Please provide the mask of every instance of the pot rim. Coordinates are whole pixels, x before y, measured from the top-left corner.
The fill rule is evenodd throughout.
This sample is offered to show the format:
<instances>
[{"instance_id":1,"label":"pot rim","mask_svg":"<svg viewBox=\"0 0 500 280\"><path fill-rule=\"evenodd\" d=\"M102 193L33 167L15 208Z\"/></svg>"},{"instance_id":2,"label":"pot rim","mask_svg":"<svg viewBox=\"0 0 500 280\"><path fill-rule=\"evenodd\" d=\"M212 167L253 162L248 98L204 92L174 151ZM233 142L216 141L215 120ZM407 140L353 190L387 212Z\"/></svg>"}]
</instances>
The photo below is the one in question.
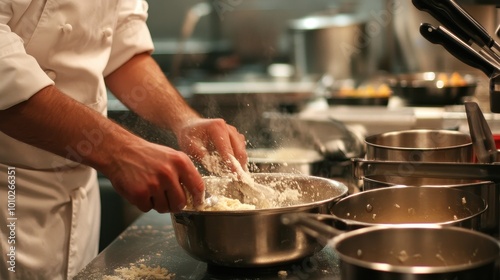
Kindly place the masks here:
<instances>
[{"instance_id":1,"label":"pot rim","mask_svg":"<svg viewBox=\"0 0 500 280\"><path fill-rule=\"evenodd\" d=\"M460 148L468 147L473 145L471 140L470 135L462 132L442 129L411 129L409 130L405 130L386 132L378 134L367 136L364 141L366 145L374 147L387 149L392 150L417 151L427 151L446 150ZM428 133L431 132L437 132L452 135L458 135L467 137L468 136L471 142L462 144L450 146L440 147L425 148L413 147L409 147L391 146L379 144L374 143L374 139L386 136L387 135L401 134L410 133Z\"/></svg>"},{"instance_id":2,"label":"pot rim","mask_svg":"<svg viewBox=\"0 0 500 280\"><path fill-rule=\"evenodd\" d=\"M428 225L447 226L451 225L458 224L465 221L479 216L485 212L488 208L488 204L484 200L483 198L457 188L451 188L444 186L436 186L428 185L418 186L396 185L387 187L372 189L356 193L342 198L337 201L330 211L332 216L342 221L347 221L345 222L349 225L352 221L352 225L369 227L370 226L385 226L389 227L399 225ZM334 208L343 201L349 201L350 197L362 196L366 196L366 193L377 192L381 192L386 191L392 189L402 189L404 188L436 188L449 189L456 192L467 193L475 196L482 201L484 208L483 206L481 210L474 214L460 219L444 221L440 222L422 223L375 223L371 223L350 219L339 217L333 213Z\"/></svg>"},{"instance_id":3,"label":"pot rim","mask_svg":"<svg viewBox=\"0 0 500 280\"><path fill-rule=\"evenodd\" d=\"M346 27L360 25L367 23L367 19L363 16L351 13L339 13L334 15L311 15L301 18L290 21L289 26L290 29L300 31L317 30L328 28Z\"/></svg>"},{"instance_id":4,"label":"pot rim","mask_svg":"<svg viewBox=\"0 0 500 280\"><path fill-rule=\"evenodd\" d=\"M423 185L421 186L440 187L448 187L457 188L471 186L478 186L495 184L495 182L494 181L486 180L481 180L469 179L470 182L457 183L437 184L429 184ZM366 181L370 183L376 183L384 186L379 187L365 190L365 191L372 190L380 188L390 187L399 185L401 184L397 184L386 181L382 181L378 178L374 178L374 177L379 176L384 176L382 175L375 175L371 176L364 176L362 181ZM433 179L440 179L438 178L430 178ZM454 178L450 178L448 179L452 179ZM466 180L468 179L464 179L462 180Z\"/></svg>"},{"instance_id":5,"label":"pot rim","mask_svg":"<svg viewBox=\"0 0 500 280\"><path fill-rule=\"evenodd\" d=\"M379 225L352 230L331 238L328 242L327 246L335 249L341 260L347 263L361 267L378 271L387 272L418 274L446 273L462 271L483 266L491 263L500 258L500 241L490 236L480 232L458 227L453 227L436 225L422 224L401 224L399 225L393 225L389 226L385 225ZM496 247L497 255L478 261L456 265L436 266L420 266L398 265L383 263L367 261L345 255L337 249L340 242L352 237L364 234L365 235L370 232L383 230L384 232L392 229L422 229L450 231L457 231L472 235L476 235L481 238L489 242Z\"/></svg>"}]
</instances>

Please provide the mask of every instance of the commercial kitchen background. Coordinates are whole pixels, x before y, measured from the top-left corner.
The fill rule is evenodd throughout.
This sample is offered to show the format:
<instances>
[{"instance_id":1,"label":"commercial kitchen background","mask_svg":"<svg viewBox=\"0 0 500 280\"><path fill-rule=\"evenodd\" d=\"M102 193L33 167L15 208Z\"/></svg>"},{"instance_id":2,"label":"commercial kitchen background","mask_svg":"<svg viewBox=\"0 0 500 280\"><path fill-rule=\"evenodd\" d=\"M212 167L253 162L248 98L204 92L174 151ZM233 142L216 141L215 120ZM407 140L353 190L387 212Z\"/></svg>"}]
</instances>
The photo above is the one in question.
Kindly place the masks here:
<instances>
[{"instance_id":1,"label":"commercial kitchen background","mask_svg":"<svg viewBox=\"0 0 500 280\"><path fill-rule=\"evenodd\" d=\"M390 74L427 71L456 71L469 72L478 76L480 80L475 96L484 110L488 110L487 78L480 72L461 63L440 46L429 43L419 34L418 27L423 21L439 25L430 15L415 8L409 0L367 0L351 1L329 0L196 0L149 0L149 17L148 22L155 44L154 56L166 74L192 106L208 117L223 117L244 132L250 140L258 133L261 114L268 111L280 111L295 112L304 104L287 103L288 97L281 100L261 98L239 99L238 94L250 84L261 86L258 91L265 91L270 81L279 80L284 91L292 91L297 88L310 89L315 87L320 76L329 70L318 68L301 68L298 59L318 59L313 52L299 53L290 26L292 21L314 14L348 14L361 21L363 28L357 26L352 29L362 33L360 38L354 40L349 50L357 62L349 61L338 62L342 67L330 71L335 79L354 78L368 79L381 73ZM103 217L100 249L105 247L141 213L117 195L106 178L100 177ZM175 141L170 134L156 129L129 112L109 94L109 117L123 124L136 133L152 141L175 147ZM498 0L463 0L458 2L470 13L492 34L500 23L500 8L496 7ZM436 122L433 117L423 117L421 126L443 126L443 118ZM206 97L218 90L228 93L223 99ZM357 111L342 110L340 114L346 119L351 114L361 114ZM340 42L324 42L329 46L339 46ZM340 34L338 41L346 39L346 34ZM412 128L403 123L398 128ZM438 111L441 115L444 111L439 107ZM191 17L186 16L191 10Z\"/></svg>"}]
</instances>

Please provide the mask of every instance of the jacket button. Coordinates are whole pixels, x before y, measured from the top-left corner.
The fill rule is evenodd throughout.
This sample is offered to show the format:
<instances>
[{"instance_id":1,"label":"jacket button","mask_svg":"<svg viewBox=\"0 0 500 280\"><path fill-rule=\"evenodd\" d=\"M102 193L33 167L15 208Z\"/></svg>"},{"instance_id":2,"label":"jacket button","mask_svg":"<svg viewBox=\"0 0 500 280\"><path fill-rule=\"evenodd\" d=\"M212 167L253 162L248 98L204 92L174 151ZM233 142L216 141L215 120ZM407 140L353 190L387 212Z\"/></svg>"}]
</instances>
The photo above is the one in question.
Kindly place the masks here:
<instances>
[{"instance_id":1,"label":"jacket button","mask_svg":"<svg viewBox=\"0 0 500 280\"><path fill-rule=\"evenodd\" d=\"M113 32L113 31L110 27L106 27L108 28L103 29L103 35L108 38L112 36Z\"/></svg>"},{"instance_id":2,"label":"jacket button","mask_svg":"<svg viewBox=\"0 0 500 280\"><path fill-rule=\"evenodd\" d=\"M67 23L63 25L62 28L62 29L64 33L68 33L72 31L73 28L71 24Z\"/></svg>"},{"instance_id":3,"label":"jacket button","mask_svg":"<svg viewBox=\"0 0 500 280\"><path fill-rule=\"evenodd\" d=\"M46 75L52 80L55 80L57 76L56 72L55 72L51 70L45 70Z\"/></svg>"}]
</instances>

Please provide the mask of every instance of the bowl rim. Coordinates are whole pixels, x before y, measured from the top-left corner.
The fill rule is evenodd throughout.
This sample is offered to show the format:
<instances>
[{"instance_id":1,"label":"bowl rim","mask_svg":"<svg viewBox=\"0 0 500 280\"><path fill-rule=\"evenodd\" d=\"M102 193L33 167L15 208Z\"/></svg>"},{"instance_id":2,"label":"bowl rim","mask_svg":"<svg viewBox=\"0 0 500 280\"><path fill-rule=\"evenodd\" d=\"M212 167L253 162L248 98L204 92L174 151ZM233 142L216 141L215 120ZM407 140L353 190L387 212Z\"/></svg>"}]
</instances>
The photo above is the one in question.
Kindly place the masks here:
<instances>
[{"instance_id":1,"label":"bowl rim","mask_svg":"<svg viewBox=\"0 0 500 280\"><path fill-rule=\"evenodd\" d=\"M348 195L349 190L346 184L342 182L333 179L310 175L290 173L251 173L252 176L257 176L262 177L269 176L280 177L278 176L297 177L317 180L330 183L334 187L340 189L340 194L329 198L307 203L281 207L259 209L239 210L229 210L207 211L203 211L192 209L184 209L179 212L171 214L178 215L188 215L186 214L194 215L217 216L238 216L261 215L268 215L279 214L294 211L305 211L313 209L325 204L333 203ZM204 178L210 177L210 176L204 176ZM214 179L217 176L212 176Z\"/></svg>"}]
</instances>

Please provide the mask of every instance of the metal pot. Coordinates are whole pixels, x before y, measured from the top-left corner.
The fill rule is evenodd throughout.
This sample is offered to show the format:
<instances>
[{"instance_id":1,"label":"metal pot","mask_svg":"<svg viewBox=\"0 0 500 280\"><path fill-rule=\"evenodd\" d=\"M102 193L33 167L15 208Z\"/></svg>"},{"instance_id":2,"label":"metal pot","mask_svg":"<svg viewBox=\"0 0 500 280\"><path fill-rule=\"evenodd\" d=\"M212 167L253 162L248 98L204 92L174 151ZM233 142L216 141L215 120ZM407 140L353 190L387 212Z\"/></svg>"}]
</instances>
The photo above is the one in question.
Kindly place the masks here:
<instances>
[{"instance_id":1,"label":"metal pot","mask_svg":"<svg viewBox=\"0 0 500 280\"><path fill-rule=\"evenodd\" d=\"M333 180L311 176L291 174L265 173L251 174L256 182L269 185L270 182L278 182L275 188L300 188L302 192L301 202L292 206L276 208L238 211L183 211L172 215L173 226L177 242L192 257L201 261L221 266L234 267L249 267L274 265L294 261L311 255L324 247L316 240L297 229L290 228L280 222L281 215L287 213L327 213L333 204L339 199L347 195L347 187L343 184ZM210 188L211 181L205 177L206 188Z\"/></svg>"},{"instance_id":2,"label":"metal pot","mask_svg":"<svg viewBox=\"0 0 500 280\"><path fill-rule=\"evenodd\" d=\"M458 131L440 130L414 129L416 130L409 130L389 132L369 136L364 139L367 146L366 155L366 159L416 162L472 162L474 157L472 141L470 135Z\"/></svg>"},{"instance_id":3,"label":"metal pot","mask_svg":"<svg viewBox=\"0 0 500 280\"><path fill-rule=\"evenodd\" d=\"M483 199L473 193L459 189L439 187L392 186L353 194L338 201L332 208L332 218L335 223L345 226L349 229L377 225L410 224L427 224L459 226L472 229L480 229L480 216L488 207Z\"/></svg>"},{"instance_id":4,"label":"metal pot","mask_svg":"<svg viewBox=\"0 0 500 280\"><path fill-rule=\"evenodd\" d=\"M473 193L482 198L488 206L485 212L480 215L480 226L479 230L489 234L498 233L500 225L500 209L498 201L500 191L492 181L485 181L466 179L438 178L408 177L402 177L383 175L379 175L377 176L369 176L363 178L363 185L361 190L365 191L388 187L396 185L400 185L419 186L424 185L456 188Z\"/></svg>"},{"instance_id":5,"label":"metal pot","mask_svg":"<svg viewBox=\"0 0 500 280\"><path fill-rule=\"evenodd\" d=\"M283 223L297 227L334 249L340 258L341 279L412 279L416 280L425 279L496 279L496 273L495 262L500 258L500 243L492 237L475 231L458 227L424 225L373 226L354 230L349 232L343 232L329 226L318 220L316 216L303 213L286 214L282 218Z\"/></svg>"},{"instance_id":6,"label":"metal pot","mask_svg":"<svg viewBox=\"0 0 500 280\"><path fill-rule=\"evenodd\" d=\"M324 13L315 14L291 21L289 27L293 49L293 60L297 76L302 77L317 74L327 74L336 79L354 78L360 80L373 74L378 69L377 65L382 55L380 45L385 43L381 36L371 37L367 29L368 17L362 14L348 13Z\"/></svg>"}]
</instances>

